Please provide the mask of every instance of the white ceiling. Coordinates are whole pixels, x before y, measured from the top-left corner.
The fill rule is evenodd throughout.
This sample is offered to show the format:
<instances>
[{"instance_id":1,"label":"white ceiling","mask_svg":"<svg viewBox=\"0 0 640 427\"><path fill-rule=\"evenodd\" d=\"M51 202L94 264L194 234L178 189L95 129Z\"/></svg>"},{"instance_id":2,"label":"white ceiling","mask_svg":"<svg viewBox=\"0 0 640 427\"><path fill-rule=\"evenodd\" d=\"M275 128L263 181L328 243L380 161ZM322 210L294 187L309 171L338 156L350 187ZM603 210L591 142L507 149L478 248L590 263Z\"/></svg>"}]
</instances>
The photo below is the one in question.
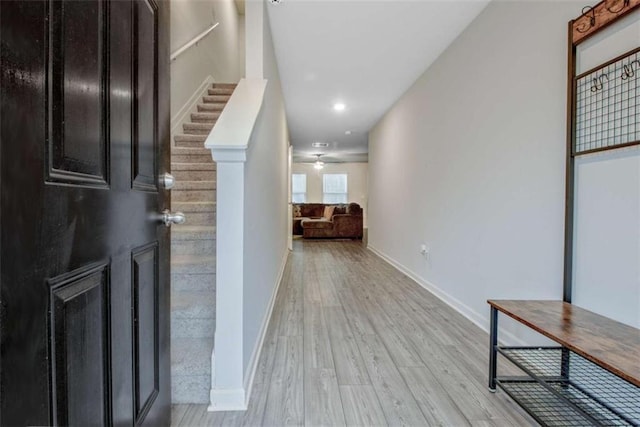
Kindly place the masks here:
<instances>
[{"instance_id":1,"label":"white ceiling","mask_svg":"<svg viewBox=\"0 0 640 427\"><path fill-rule=\"evenodd\" d=\"M368 149L367 133L390 107L483 9L490 0L415 0L411 1L399 0L282 0L280 4L269 4L268 8L276 54L284 92L291 142L294 148L294 161L311 161L316 153L325 153L324 161L366 161ZM343 102L348 108L339 114L332 109L335 102ZM310 146L315 140L331 144L328 148L318 149ZM352 135L345 135L346 130L352 130Z\"/></svg>"}]
</instances>

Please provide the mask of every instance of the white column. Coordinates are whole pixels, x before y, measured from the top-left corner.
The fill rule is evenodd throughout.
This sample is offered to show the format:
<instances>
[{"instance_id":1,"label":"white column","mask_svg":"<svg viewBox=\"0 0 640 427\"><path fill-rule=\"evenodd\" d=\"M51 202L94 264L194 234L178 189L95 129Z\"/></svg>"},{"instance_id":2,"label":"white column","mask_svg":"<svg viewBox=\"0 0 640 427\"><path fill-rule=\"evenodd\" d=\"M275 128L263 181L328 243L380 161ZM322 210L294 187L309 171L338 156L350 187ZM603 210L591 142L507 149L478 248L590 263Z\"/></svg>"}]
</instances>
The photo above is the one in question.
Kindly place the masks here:
<instances>
[{"instance_id":1,"label":"white column","mask_svg":"<svg viewBox=\"0 0 640 427\"><path fill-rule=\"evenodd\" d=\"M246 147L237 147L211 148L212 155L217 164L217 183L216 292L216 324L214 353L212 357L212 386L210 394L211 404L209 411L246 410L243 375L243 289L244 191L244 169L246 158Z\"/></svg>"}]
</instances>

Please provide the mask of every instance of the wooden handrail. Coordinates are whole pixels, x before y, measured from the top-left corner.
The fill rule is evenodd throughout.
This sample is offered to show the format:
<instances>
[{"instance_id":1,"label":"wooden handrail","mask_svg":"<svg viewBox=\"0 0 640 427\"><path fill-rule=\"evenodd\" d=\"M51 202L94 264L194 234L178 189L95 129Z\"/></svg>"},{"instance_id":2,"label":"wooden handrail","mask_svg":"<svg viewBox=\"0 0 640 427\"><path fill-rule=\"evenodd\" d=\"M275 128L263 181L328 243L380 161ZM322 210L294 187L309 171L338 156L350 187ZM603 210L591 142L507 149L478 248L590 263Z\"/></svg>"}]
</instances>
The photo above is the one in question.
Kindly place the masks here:
<instances>
[{"instance_id":1,"label":"wooden handrail","mask_svg":"<svg viewBox=\"0 0 640 427\"><path fill-rule=\"evenodd\" d=\"M219 24L219 22L213 24L203 32L196 36L190 41L178 49L173 53L172 53L170 57L170 61L172 62L180 55L191 47L195 45L202 39L212 32Z\"/></svg>"}]
</instances>

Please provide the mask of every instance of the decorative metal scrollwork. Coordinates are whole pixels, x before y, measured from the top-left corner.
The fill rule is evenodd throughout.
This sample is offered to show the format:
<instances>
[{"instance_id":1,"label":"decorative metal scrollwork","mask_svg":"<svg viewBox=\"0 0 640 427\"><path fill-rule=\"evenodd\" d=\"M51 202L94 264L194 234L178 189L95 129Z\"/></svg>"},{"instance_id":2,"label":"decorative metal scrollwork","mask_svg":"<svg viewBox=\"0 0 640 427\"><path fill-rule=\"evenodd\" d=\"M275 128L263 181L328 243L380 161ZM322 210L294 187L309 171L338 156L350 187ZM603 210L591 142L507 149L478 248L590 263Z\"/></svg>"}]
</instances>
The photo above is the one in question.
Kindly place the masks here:
<instances>
[{"instance_id":1,"label":"decorative metal scrollwork","mask_svg":"<svg viewBox=\"0 0 640 427\"><path fill-rule=\"evenodd\" d=\"M605 5L606 9L610 12L615 14L619 13L623 10L630 5L630 0L614 0L612 1L613 7L609 6L609 2L606 2ZM614 10L614 8L618 3L622 3L622 6L620 7L616 10Z\"/></svg>"},{"instance_id":2,"label":"decorative metal scrollwork","mask_svg":"<svg viewBox=\"0 0 640 427\"><path fill-rule=\"evenodd\" d=\"M587 28L583 28L584 26L579 27L578 26L577 31L581 33L585 33L590 30L589 29L594 27L596 24L596 17L595 10L593 7L589 6L585 6L582 10L582 17L588 16L589 18L589 27Z\"/></svg>"}]
</instances>

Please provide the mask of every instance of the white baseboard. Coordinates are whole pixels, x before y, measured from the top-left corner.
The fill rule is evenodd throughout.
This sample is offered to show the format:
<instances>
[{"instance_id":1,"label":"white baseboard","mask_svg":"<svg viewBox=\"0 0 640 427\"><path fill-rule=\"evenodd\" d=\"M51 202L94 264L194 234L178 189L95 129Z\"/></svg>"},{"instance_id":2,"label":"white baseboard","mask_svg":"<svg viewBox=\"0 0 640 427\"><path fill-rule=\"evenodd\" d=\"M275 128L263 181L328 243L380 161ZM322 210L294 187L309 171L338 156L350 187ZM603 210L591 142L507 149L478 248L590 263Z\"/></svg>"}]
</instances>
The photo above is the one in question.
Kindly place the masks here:
<instances>
[{"instance_id":1,"label":"white baseboard","mask_svg":"<svg viewBox=\"0 0 640 427\"><path fill-rule=\"evenodd\" d=\"M489 322L488 318L473 310L465 304L436 286L432 283L422 278L410 269L369 244L367 248L398 270L406 275L419 285L428 291L469 320L484 331L489 333ZM505 345L513 345L524 346L526 343L508 331L500 329L501 343Z\"/></svg>"},{"instance_id":2,"label":"white baseboard","mask_svg":"<svg viewBox=\"0 0 640 427\"><path fill-rule=\"evenodd\" d=\"M180 127L188 120L191 113L201 101L202 98L210 85L214 83L214 78L209 75L204 80L185 103L171 119L171 139L173 142L175 134L180 133Z\"/></svg>"},{"instance_id":3,"label":"white baseboard","mask_svg":"<svg viewBox=\"0 0 640 427\"><path fill-rule=\"evenodd\" d=\"M267 329L270 322L275 304L276 297L283 279L284 272L290 252L287 248L284 254L281 264L279 274L267 309L265 314L259 334L259 338L256 342L247 370L250 374L245 376L244 387L246 391L246 400L245 404L248 406L252 391L256 372L266 336Z\"/></svg>"},{"instance_id":4,"label":"white baseboard","mask_svg":"<svg viewBox=\"0 0 640 427\"><path fill-rule=\"evenodd\" d=\"M210 396L211 403L208 407L208 412L221 411L243 411L247 409L245 402L245 389L223 390L211 389Z\"/></svg>"},{"instance_id":5,"label":"white baseboard","mask_svg":"<svg viewBox=\"0 0 640 427\"><path fill-rule=\"evenodd\" d=\"M208 408L209 412L220 411L242 411L247 409L253 388L253 384L264 342L275 304L276 297L283 279L284 272L290 251L287 249L284 253L279 272L259 333L246 371L244 383L242 389L228 390L223 390L211 389L210 394L211 403ZM212 357L212 367L215 366L215 353Z\"/></svg>"}]
</instances>

